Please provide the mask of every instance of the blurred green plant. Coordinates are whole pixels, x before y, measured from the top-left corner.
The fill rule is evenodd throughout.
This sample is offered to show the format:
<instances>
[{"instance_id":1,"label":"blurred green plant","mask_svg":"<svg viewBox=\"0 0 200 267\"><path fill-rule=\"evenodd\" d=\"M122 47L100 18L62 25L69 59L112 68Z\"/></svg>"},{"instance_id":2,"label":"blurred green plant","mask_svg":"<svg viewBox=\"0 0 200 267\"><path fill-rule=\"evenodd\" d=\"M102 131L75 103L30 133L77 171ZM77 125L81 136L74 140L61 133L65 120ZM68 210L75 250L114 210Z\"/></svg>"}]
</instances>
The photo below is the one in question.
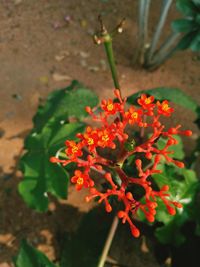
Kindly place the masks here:
<instances>
[{"instance_id":1,"label":"blurred green plant","mask_svg":"<svg viewBox=\"0 0 200 267\"><path fill-rule=\"evenodd\" d=\"M167 18L170 8L173 2L172 0L162 0L162 7L160 13L160 17L155 29L152 39L149 42L148 31L148 23L151 0L139 0L139 10L138 51L134 55L134 62L137 62L143 66L144 68L153 70L157 68L168 59L176 52L180 50L184 50L189 48L196 53L200 51L200 0L176 0L176 4L177 10L181 12L185 16L181 19L178 19L172 22L172 27L173 31L159 47L158 46Z\"/></svg>"}]
</instances>

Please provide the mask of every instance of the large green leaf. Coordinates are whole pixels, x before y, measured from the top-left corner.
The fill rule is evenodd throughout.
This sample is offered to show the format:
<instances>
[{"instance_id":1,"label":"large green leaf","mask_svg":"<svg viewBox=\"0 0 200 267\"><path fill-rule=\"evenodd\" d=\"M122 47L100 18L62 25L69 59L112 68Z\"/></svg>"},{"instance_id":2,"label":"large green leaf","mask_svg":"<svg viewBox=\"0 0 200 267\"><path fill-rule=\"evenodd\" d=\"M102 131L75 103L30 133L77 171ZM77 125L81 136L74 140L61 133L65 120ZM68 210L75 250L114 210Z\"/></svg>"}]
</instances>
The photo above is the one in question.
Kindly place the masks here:
<instances>
[{"instance_id":1,"label":"large green leaf","mask_svg":"<svg viewBox=\"0 0 200 267\"><path fill-rule=\"evenodd\" d=\"M14 260L15 267L55 267L58 265L55 265L51 262L49 260L44 254L37 250L26 242L24 239L21 243L20 251L19 252L17 256Z\"/></svg>"},{"instance_id":2,"label":"large green leaf","mask_svg":"<svg viewBox=\"0 0 200 267\"><path fill-rule=\"evenodd\" d=\"M24 175L24 179L22 181L19 185L19 191L25 201L30 207L35 209L39 211L43 211L47 210L48 204L48 197L47 193L49 192L57 197L62 198L66 198L67 193L68 181L68 175L64 168L58 165L50 163L49 160L50 157L55 155L58 150L59 149L64 146L64 141L67 139L74 139L77 132L81 132L85 129L85 124L81 123L68 123L64 124L54 118L52 118L42 129L41 133L36 133L34 132L28 136L25 142L25 149L28 150L22 158L20 162L22 171Z\"/></svg>"},{"instance_id":3,"label":"large green leaf","mask_svg":"<svg viewBox=\"0 0 200 267\"><path fill-rule=\"evenodd\" d=\"M198 29L197 27L197 23L196 25L195 21L186 19L178 19L172 22L172 27L175 32L184 32L184 33L196 31L194 30Z\"/></svg>"},{"instance_id":4,"label":"large green leaf","mask_svg":"<svg viewBox=\"0 0 200 267\"><path fill-rule=\"evenodd\" d=\"M184 92L177 88L173 88L161 87L159 88L158 88L143 90L132 95L128 97L127 102L131 104L137 104L137 100L140 96L140 95L144 93L147 94L152 95L158 100L168 100L172 102L182 106L186 108L190 109L195 112L197 108L198 105L197 104L193 99L184 93Z\"/></svg>"},{"instance_id":5,"label":"large green leaf","mask_svg":"<svg viewBox=\"0 0 200 267\"><path fill-rule=\"evenodd\" d=\"M190 47L190 46L192 42L196 36L196 32L190 32L186 34L179 40L179 41L176 47L177 50L184 50Z\"/></svg>"},{"instance_id":6,"label":"large green leaf","mask_svg":"<svg viewBox=\"0 0 200 267\"><path fill-rule=\"evenodd\" d=\"M76 118L80 119L88 115L85 110L85 106L89 106L93 107L98 104L98 98L95 93L90 90L85 88L82 84L77 81L73 81L71 85L68 87L60 90L56 90L49 94L48 98L44 105L40 105L36 114L33 119L35 131L40 132L49 119L53 117L55 118L61 117L65 120L70 116L76 117Z\"/></svg>"},{"instance_id":7,"label":"large green leaf","mask_svg":"<svg viewBox=\"0 0 200 267\"><path fill-rule=\"evenodd\" d=\"M181 230L181 226L186 222L188 218L186 218L183 216L174 215L176 216L168 223L165 226L157 228L155 232L155 235L160 242L164 244L171 244L174 246L178 246L182 244L185 240L185 236L182 234ZM169 218L169 215L168 216Z\"/></svg>"},{"instance_id":8,"label":"large green leaf","mask_svg":"<svg viewBox=\"0 0 200 267\"><path fill-rule=\"evenodd\" d=\"M161 165L160 167L162 170L162 174L154 174L153 177L160 189L163 185L168 184L170 188L170 192L172 199L177 200L182 203L184 207L180 211L178 208L176 216L170 216L166 210L166 208L162 201L158 200L158 205L157 209L156 220L163 223L163 226L156 229L155 234L160 242L166 244L170 243L177 246L184 242L185 238L181 230L182 225L192 218L191 213L191 209L193 209L195 201L195 196L197 192L198 186L198 181L195 172L191 170L185 169L179 169L173 166L167 166Z\"/></svg>"},{"instance_id":9,"label":"large green leaf","mask_svg":"<svg viewBox=\"0 0 200 267\"><path fill-rule=\"evenodd\" d=\"M31 132L25 140L25 146L26 152L20 161L21 169L24 175L24 179L19 185L19 191L27 204L31 207L39 211L43 211L47 210L48 204L48 193L51 193L57 197L66 199L68 182L68 172L59 165L53 164L49 162L49 158L55 155L60 148L64 146L65 140L76 138L76 134L83 131L85 127L85 124L76 122L77 123L69 123L68 117L74 117L79 120L88 114L85 112L85 106L89 105L93 108L98 102L98 98L93 92L87 89L77 81L73 81L69 87L59 90L54 91L49 95L45 104L40 106L33 120L34 126Z\"/></svg>"},{"instance_id":10,"label":"large green leaf","mask_svg":"<svg viewBox=\"0 0 200 267\"><path fill-rule=\"evenodd\" d=\"M192 41L190 45L191 50L196 52L199 51L200 51L200 29L199 31L196 35L194 39ZM199 26L200 28L200 23Z\"/></svg>"},{"instance_id":11,"label":"large green leaf","mask_svg":"<svg viewBox=\"0 0 200 267\"><path fill-rule=\"evenodd\" d=\"M186 0L177 0L177 1L176 5L178 10L182 13L187 16L191 16L195 14L196 10L196 8L193 2L194 2L196 1ZM200 0L196 0L198 1Z\"/></svg>"}]
</instances>

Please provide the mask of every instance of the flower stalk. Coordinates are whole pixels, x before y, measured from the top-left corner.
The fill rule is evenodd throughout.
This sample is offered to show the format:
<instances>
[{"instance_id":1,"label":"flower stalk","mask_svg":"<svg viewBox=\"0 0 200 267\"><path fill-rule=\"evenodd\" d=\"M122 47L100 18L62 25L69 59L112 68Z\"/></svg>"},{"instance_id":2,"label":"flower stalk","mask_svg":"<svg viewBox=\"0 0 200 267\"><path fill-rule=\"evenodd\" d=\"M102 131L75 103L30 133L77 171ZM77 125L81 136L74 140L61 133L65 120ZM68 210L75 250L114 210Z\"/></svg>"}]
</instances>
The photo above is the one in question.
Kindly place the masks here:
<instances>
[{"instance_id":1,"label":"flower stalk","mask_svg":"<svg viewBox=\"0 0 200 267\"><path fill-rule=\"evenodd\" d=\"M105 50L107 58L111 73L115 89L118 89L120 92L120 86L117 71L116 67L116 63L113 51L113 47L112 42L113 42L113 38L117 33L121 33L123 30L123 25L125 20L123 19L111 33L109 33L104 24L102 20L101 16L99 16L99 20L101 28L100 32L94 35L94 42L99 45L103 43L104 45Z\"/></svg>"},{"instance_id":2,"label":"flower stalk","mask_svg":"<svg viewBox=\"0 0 200 267\"><path fill-rule=\"evenodd\" d=\"M114 85L116 89L120 89L120 87L117 73L115 61L113 50L112 42L112 38L108 32L104 38L105 42L104 40L104 46L107 57L108 62L110 67L111 72Z\"/></svg>"},{"instance_id":3,"label":"flower stalk","mask_svg":"<svg viewBox=\"0 0 200 267\"><path fill-rule=\"evenodd\" d=\"M106 261L107 256L111 246L116 231L118 226L119 220L117 216L115 216L113 221L106 241L101 255L100 258L99 262L97 267L104 267L104 265Z\"/></svg>"}]
</instances>

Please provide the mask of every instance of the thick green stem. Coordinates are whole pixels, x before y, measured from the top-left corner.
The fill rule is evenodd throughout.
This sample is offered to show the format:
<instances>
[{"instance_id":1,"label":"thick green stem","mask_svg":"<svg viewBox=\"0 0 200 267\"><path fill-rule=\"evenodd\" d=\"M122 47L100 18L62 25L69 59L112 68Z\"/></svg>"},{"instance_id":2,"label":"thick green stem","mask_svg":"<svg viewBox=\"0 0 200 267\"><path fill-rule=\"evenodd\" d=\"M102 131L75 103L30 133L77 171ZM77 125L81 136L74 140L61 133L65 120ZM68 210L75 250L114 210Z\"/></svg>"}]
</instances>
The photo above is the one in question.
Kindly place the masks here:
<instances>
[{"instance_id":1,"label":"thick green stem","mask_svg":"<svg viewBox=\"0 0 200 267\"><path fill-rule=\"evenodd\" d=\"M113 81L115 88L120 90L120 88L117 72L115 63L114 52L113 54L112 40L111 36L108 34L107 33L104 37L104 45L107 57L108 62L110 67L111 72Z\"/></svg>"}]
</instances>

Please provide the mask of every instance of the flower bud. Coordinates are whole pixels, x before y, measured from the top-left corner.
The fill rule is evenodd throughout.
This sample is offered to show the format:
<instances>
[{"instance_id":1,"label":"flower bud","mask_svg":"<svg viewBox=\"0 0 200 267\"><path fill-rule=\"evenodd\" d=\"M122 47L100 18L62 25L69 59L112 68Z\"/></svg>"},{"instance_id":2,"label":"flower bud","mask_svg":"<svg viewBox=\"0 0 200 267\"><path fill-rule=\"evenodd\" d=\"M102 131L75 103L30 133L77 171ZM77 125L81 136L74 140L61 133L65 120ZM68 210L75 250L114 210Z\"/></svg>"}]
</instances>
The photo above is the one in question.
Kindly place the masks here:
<instances>
[{"instance_id":1,"label":"flower bud","mask_svg":"<svg viewBox=\"0 0 200 267\"><path fill-rule=\"evenodd\" d=\"M181 203L177 202L172 202L174 206L178 208L182 208L183 207Z\"/></svg>"},{"instance_id":2,"label":"flower bud","mask_svg":"<svg viewBox=\"0 0 200 267\"><path fill-rule=\"evenodd\" d=\"M146 219L150 222L154 222L155 218L154 218L153 214L148 214L147 216L146 214Z\"/></svg>"},{"instance_id":3,"label":"flower bud","mask_svg":"<svg viewBox=\"0 0 200 267\"><path fill-rule=\"evenodd\" d=\"M96 194L97 192L96 188L91 188L90 191L91 194Z\"/></svg>"},{"instance_id":4,"label":"flower bud","mask_svg":"<svg viewBox=\"0 0 200 267\"><path fill-rule=\"evenodd\" d=\"M88 196L86 196L85 199L86 202L89 202L90 201L90 197Z\"/></svg>"},{"instance_id":5,"label":"flower bud","mask_svg":"<svg viewBox=\"0 0 200 267\"><path fill-rule=\"evenodd\" d=\"M186 165L182 162L178 161L174 161L174 163L177 167L182 168L186 167L184 166Z\"/></svg>"},{"instance_id":6,"label":"flower bud","mask_svg":"<svg viewBox=\"0 0 200 267\"><path fill-rule=\"evenodd\" d=\"M135 163L137 167L141 167L142 163L143 162L139 159L137 159L136 158Z\"/></svg>"},{"instance_id":7,"label":"flower bud","mask_svg":"<svg viewBox=\"0 0 200 267\"><path fill-rule=\"evenodd\" d=\"M135 227L131 227L131 231L132 235L136 238L140 236L140 231Z\"/></svg>"},{"instance_id":8,"label":"flower bud","mask_svg":"<svg viewBox=\"0 0 200 267\"><path fill-rule=\"evenodd\" d=\"M110 204L106 204L106 208L105 206L107 213L108 211L108 213L112 211L112 208Z\"/></svg>"},{"instance_id":9,"label":"flower bud","mask_svg":"<svg viewBox=\"0 0 200 267\"><path fill-rule=\"evenodd\" d=\"M59 162L59 159L55 157L51 157L50 160L51 163L55 163Z\"/></svg>"},{"instance_id":10,"label":"flower bud","mask_svg":"<svg viewBox=\"0 0 200 267\"><path fill-rule=\"evenodd\" d=\"M147 205L151 208L154 209L157 207L157 203L155 202L151 202Z\"/></svg>"},{"instance_id":11,"label":"flower bud","mask_svg":"<svg viewBox=\"0 0 200 267\"><path fill-rule=\"evenodd\" d=\"M192 131L190 130L187 130L183 131L180 133L186 136L191 136L192 135Z\"/></svg>"},{"instance_id":12,"label":"flower bud","mask_svg":"<svg viewBox=\"0 0 200 267\"><path fill-rule=\"evenodd\" d=\"M119 211L118 213L118 217L121 218L123 218L125 213L123 212L125 211Z\"/></svg>"},{"instance_id":13,"label":"flower bud","mask_svg":"<svg viewBox=\"0 0 200 267\"><path fill-rule=\"evenodd\" d=\"M163 187L159 190L164 191L168 191L169 190L169 186L167 185L163 185L165 186L161 186Z\"/></svg>"},{"instance_id":14,"label":"flower bud","mask_svg":"<svg viewBox=\"0 0 200 267\"><path fill-rule=\"evenodd\" d=\"M151 159L152 157L152 153L148 152L145 154L145 156L147 159Z\"/></svg>"},{"instance_id":15,"label":"flower bud","mask_svg":"<svg viewBox=\"0 0 200 267\"><path fill-rule=\"evenodd\" d=\"M120 92L117 88L116 90L115 88L114 93L117 98L122 98L120 96Z\"/></svg>"},{"instance_id":16,"label":"flower bud","mask_svg":"<svg viewBox=\"0 0 200 267\"><path fill-rule=\"evenodd\" d=\"M167 206L168 213L171 215L175 215L176 214L176 210L172 207L171 206Z\"/></svg>"},{"instance_id":17,"label":"flower bud","mask_svg":"<svg viewBox=\"0 0 200 267\"><path fill-rule=\"evenodd\" d=\"M177 134L177 129L175 128L170 128L168 131L169 134Z\"/></svg>"},{"instance_id":18,"label":"flower bud","mask_svg":"<svg viewBox=\"0 0 200 267\"><path fill-rule=\"evenodd\" d=\"M94 186L94 181L92 180L89 181L89 186L92 187Z\"/></svg>"},{"instance_id":19,"label":"flower bud","mask_svg":"<svg viewBox=\"0 0 200 267\"><path fill-rule=\"evenodd\" d=\"M112 177L110 173L107 173L106 172L105 177L108 181L112 181Z\"/></svg>"},{"instance_id":20,"label":"flower bud","mask_svg":"<svg viewBox=\"0 0 200 267\"><path fill-rule=\"evenodd\" d=\"M91 114L92 112L91 107L87 106L86 105L85 109L87 113Z\"/></svg>"},{"instance_id":21,"label":"flower bud","mask_svg":"<svg viewBox=\"0 0 200 267\"><path fill-rule=\"evenodd\" d=\"M132 200L133 200L133 196L131 192L127 192L126 195L127 199Z\"/></svg>"},{"instance_id":22,"label":"flower bud","mask_svg":"<svg viewBox=\"0 0 200 267\"><path fill-rule=\"evenodd\" d=\"M170 146L174 144L174 140L172 139L170 139L167 141L167 145L168 145Z\"/></svg>"}]
</instances>

